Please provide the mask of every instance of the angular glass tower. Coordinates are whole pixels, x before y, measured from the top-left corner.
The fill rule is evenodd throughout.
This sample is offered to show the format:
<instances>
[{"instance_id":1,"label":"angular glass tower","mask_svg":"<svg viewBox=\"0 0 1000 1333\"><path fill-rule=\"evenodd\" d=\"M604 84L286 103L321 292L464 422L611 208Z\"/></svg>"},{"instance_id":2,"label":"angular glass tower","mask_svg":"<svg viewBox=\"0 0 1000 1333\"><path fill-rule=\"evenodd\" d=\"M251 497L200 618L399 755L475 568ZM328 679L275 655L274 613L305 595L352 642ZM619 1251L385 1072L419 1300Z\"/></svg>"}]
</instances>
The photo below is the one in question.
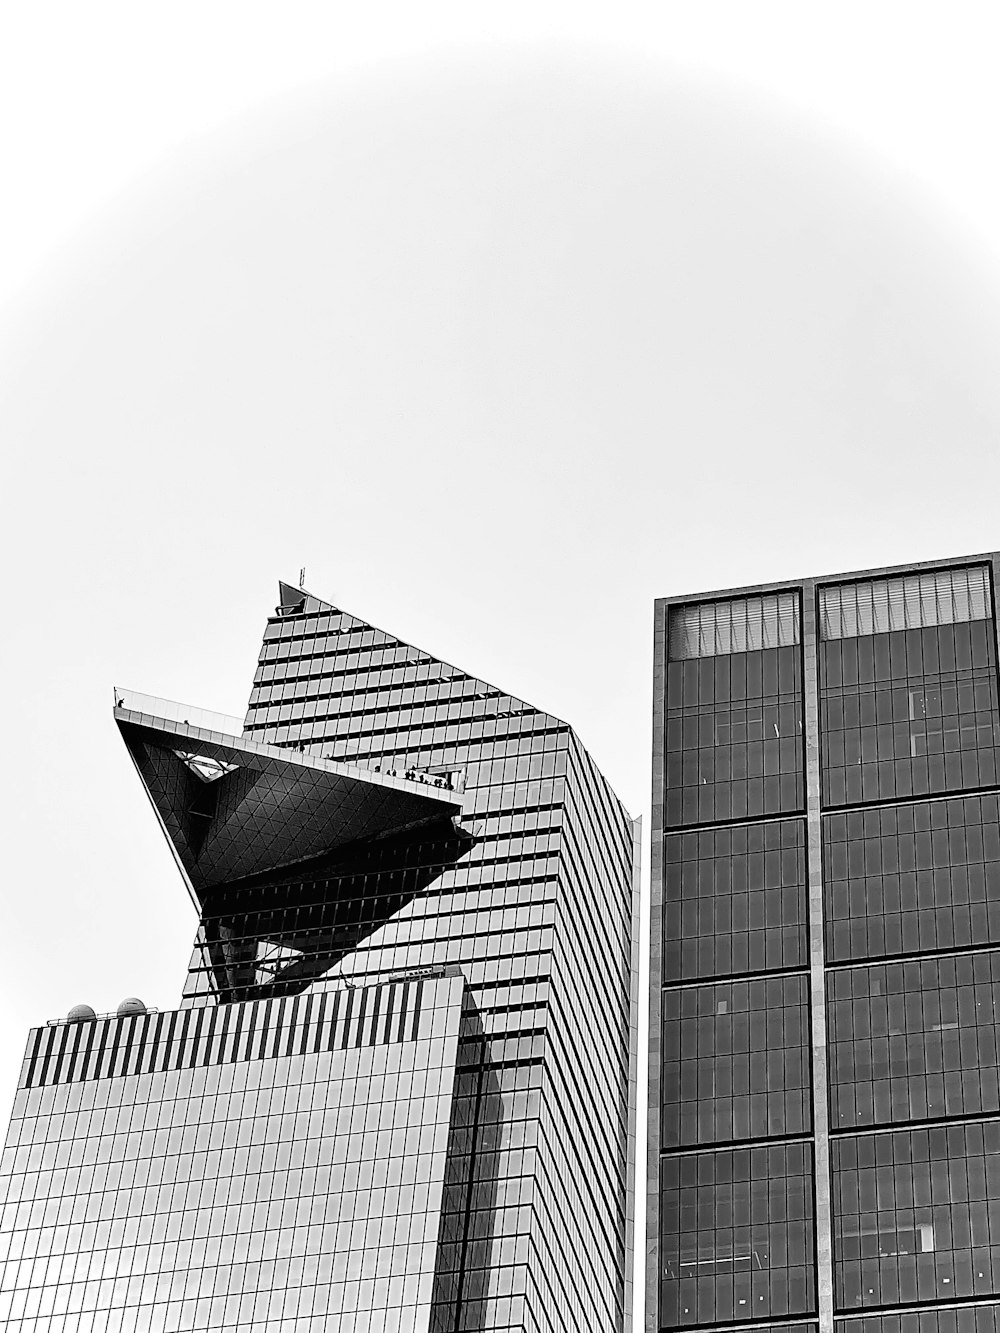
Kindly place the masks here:
<instances>
[{"instance_id":1,"label":"angular glass tower","mask_svg":"<svg viewBox=\"0 0 1000 1333\"><path fill-rule=\"evenodd\" d=\"M198 911L199 925L180 1009L154 1014L135 1002L113 1016L73 1015L31 1033L2 1168L0 1327L20 1333L447 1333L476 1329L510 1333L612 1333L629 1328L635 1032L636 828L569 726L302 591L281 584L281 603L268 623L249 708L242 722L117 690L114 716Z\"/></svg>"},{"instance_id":2,"label":"angular glass tower","mask_svg":"<svg viewBox=\"0 0 1000 1333\"><path fill-rule=\"evenodd\" d=\"M649 1330L757 1327L843 1333L993 1333L1000 1324L1000 753L995 598L998 557L980 557L659 601L656 606L647 1306Z\"/></svg>"}]
</instances>

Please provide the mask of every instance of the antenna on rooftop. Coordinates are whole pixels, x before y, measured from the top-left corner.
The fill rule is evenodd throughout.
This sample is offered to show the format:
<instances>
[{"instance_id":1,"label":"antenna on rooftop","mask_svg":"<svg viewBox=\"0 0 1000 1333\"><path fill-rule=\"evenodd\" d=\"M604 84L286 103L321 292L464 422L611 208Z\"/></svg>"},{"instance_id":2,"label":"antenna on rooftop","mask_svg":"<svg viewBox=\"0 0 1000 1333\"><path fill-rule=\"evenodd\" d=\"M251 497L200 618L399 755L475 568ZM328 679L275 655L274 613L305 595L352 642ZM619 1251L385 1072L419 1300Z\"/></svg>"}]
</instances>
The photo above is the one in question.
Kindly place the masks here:
<instances>
[{"instance_id":1,"label":"antenna on rooftop","mask_svg":"<svg viewBox=\"0 0 1000 1333\"><path fill-rule=\"evenodd\" d=\"M304 590L305 585L306 571L306 567L301 567L300 572L299 584L299 588Z\"/></svg>"}]
</instances>

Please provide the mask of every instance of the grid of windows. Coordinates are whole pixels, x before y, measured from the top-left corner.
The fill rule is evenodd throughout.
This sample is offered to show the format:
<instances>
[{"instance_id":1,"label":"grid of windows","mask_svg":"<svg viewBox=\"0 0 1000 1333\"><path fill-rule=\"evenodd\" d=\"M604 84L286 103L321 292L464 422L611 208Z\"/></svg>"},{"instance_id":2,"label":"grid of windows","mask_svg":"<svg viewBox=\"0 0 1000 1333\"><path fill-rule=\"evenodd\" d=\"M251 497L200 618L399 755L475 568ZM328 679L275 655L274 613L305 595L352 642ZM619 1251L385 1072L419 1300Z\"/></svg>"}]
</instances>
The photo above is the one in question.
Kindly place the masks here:
<instances>
[{"instance_id":1,"label":"grid of windows","mask_svg":"<svg viewBox=\"0 0 1000 1333\"><path fill-rule=\"evenodd\" d=\"M879 1134L845 1136L834 1141L835 1241L836 1300L839 1308L934 1302L1000 1294L1000 1120L985 1120Z\"/></svg>"},{"instance_id":2,"label":"grid of windows","mask_svg":"<svg viewBox=\"0 0 1000 1333\"><path fill-rule=\"evenodd\" d=\"M824 846L827 957L834 962L925 952L1000 942L1000 797L994 793L943 801L917 802L824 817Z\"/></svg>"},{"instance_id":3,"label":"grid of windows","mask_svg":"<svg viewBox=\"0 0 1000 1333\"><path fill-rule=\"evenodd\" d=\"M783 820L665 836L663 843L663 979L664 983L800 967L806 964L808 952L804 823L799 820Z\"/></svg>"},{"instance_id":4,"label":"grid of windows","mask_svg":"<svg viewBox=\"0 0 1000 1333\"><path fill-rule=\"evenodd\" d=\"M932 794L995 785L998 780L998 709L995 642L992 620L979 620L823 641L819 646L820 666L823 794L826 805L833 806Z\"/></svg>"},{"instance_id":5,"label":"grid of windows","mask_svg":"<svg viewBox=\"0 0 1000 1333\"><path fill-rule=\"evenodd\" d=\"M836 970L828 978L828 998L832 1124L838 1127L932 1119L1000 1111L1000 951L982 952Z\"/></svg>"},{"instance_id":6,"label":"grid of windows","mask_svg":"<svg viewBox=\"0 0 1000 1333\"><path fill-rule=\"evenodd\" d=\"M252 1327L262 1333L352 1333L371 1328L399 1333L430 1325L436 1259L453 1239L441 1231L449 1137L468 1109L457 1115L456 1078L463 984L457 979L428 984L419 1037L380 1045L64 1082L20 1091L0 1174L0 1326L21 1333L119 1333ZM454 1160L467 1179L470 1157Z\"/></svg>"},{"instance_id":7,"label":"grid of windows","mask_svg":"<svg viewBox=\"0 0 1000 1333\"><path fill-rule=\"evenodd\" d=\"M996 1333L1000 1303L1000 803L1000 730L994 589L1000 554L950 564L714 595L709 601L658 602L654 672L653 939L650 1069L660 1114L652 1120L650 1204L661 1237L647 1269L647 1292L661 1333L699 1321L728 1326L767 1315L713 1306L708 1269L723 1256L699 1240L694 1212L680 1220L680 1193L664 1193L667 1172L708 1170L726 1145L792 1147L798 1134L808 1141L806 1177L815 1153L816 1244L806 1263L817 1276L819 1328L836 1333ZM807 780L782 793L780 779L751 797L746 779L761 772L762 727L733 770L732 723L750 725L751 700L779 710L771 717L775 742L787 734L780 707L791 705ZM698 1271L705 1302L679 1301L676 1283ZM730 994L743 996L747 1021L731 1016ZM764 661L789 661L759 685ZM700 1223L706 1231L720 1224L709 1208Z\"/></svg>"},{"instance_id":8,"label":"grid of windows","mask_svg":"<svg viewBox=\"0 0 1000 1333\"><path fill-rule=\"evenodd\" d=\"M660 1329L762 1321L814 1312L811 1152L801 1139L811 1128L808 992L808 914L804 820L773 817L803 811L805 801L800 597L795 590L669 607L662 644L662 804L654 813L662 819L658 1066L660 1179L657 1296ZM721 1148L760 1139L788 1140L768 1147Z\"/></svg>"},{"instance_id":9,"label":"grid of windows","mask_svg":"<svg viewBox=\"0 0 1000 1333\"><path fill-rule=\"evenodd\" d=\"M674 1329L815 1312L810 1148L804 1142L734 1150L670 1155L661 1162L661 1323Z\"/></svg>"},{"instance_id":10,"label":"grid of windows","mask_svg":"<svg viewBox=\"0 0 1000 1333\"><path fill-rule=\"evenodd\" d=\"M802 1319L798 1319L791 1323L769 1322L751 1325L760 1333L817 1333L817 1324L813 1321ZM738 1333L738 1329L732 1329L730 1333Z\"/></svg>"},{"instance_id":11,"label":"grid of windows","mask_svg":"<svg viewBox=\"0 0 1000 1333\"><path fill-rule=\"evenodd\" d=\"M945 1308L866 1315L837 1320L835 1324L836 1333L1000 1333L1000 1303L989 1302L979 1304Z\"/></svg>"},{"instance_id":12,"label":"grid of windows","mask_svg":"<svg viewBox=\"0 0 1000 1333\"><path fill-rule=\"evenodd\" d=\"M762 650L668 661L666 668L665 757L666 770L664 823L666 827L744 819L755 816L800 811L804 804L801 660L799 647L790 645Z\"/></svg>"},{"instance_id":13,"label":"grid of windows","mask_svg":"<svg viewBox=\"0 0 1000 1333\"><path fill-rule=\"evenodd\" d=\"M473 1211L492 1218L489 1244L469 1231L452 1277L460 1311L448 1328L533 1328L571 1333L624 1326L630 1263L629 1158L634 1138L634 825L569 726L300 590L282 585L281 605L267 625L243 737L290 752L409 778L462 796L458 828L447 815L394 840L347 848L207 893L185 989L185 1005L195 1010L258 996L321 993L418 968L456 966L467 979L486 1038L485 1065L498 1086L494 1100L476 1101L473 1124L498 1145L495 1178ZM515 1240L512 1274L497 1248ZM184 774L204 759L187 753Z\"/></svg>"},{"instance_id":14,"label":"grid of windows","mask_svg":"<svg viewBox=\"0 0 1000 1333\"><path fill-rule=\"evenodd\" d=\"M662 1148L805 1133L810 1127L808 977L801 974L757 980L675 988L664 992L662 1066Z\"/></svg>"}]
</instances>

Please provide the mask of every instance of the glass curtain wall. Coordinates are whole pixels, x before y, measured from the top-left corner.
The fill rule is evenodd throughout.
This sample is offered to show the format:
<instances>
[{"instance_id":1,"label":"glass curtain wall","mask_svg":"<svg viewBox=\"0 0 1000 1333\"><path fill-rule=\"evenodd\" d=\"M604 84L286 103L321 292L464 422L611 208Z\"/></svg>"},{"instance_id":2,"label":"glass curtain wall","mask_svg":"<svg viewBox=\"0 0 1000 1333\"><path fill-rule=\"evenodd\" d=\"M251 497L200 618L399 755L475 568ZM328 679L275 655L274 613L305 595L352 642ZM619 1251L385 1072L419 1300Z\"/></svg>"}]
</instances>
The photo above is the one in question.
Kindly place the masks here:
<instances>
[{"instance_id":1,"label":"glass curtain wall","mask_svg":"<svg viewBox=\"0 0 1000 1333\"><path fill-rule=\"evenodd\" d=\"M454 1329L615 1333L628 1327L631 1241L630 1163L634 1139L635 931L637 891L634 824L569 725L300 589L281 584L280 603L268 621L242 736L224 754L242 766L218 776L186 739L183 755L161 725L153 745L148 721L129 719L141 775L161 793L167 822L183 823L184 855L195 866L230 844L252 804L261 827L294 796L304 838L323 828L323 786L350 772L341 808L403 799L379 784L400 784L448 807L394 825L389 833L242 870L238 878L211 883L200 896L201 921L184 989L184 1006L194 1012L271 996L317 995L423 969L460 968L484 1031L476 1124L495 1152L491 1190L475 1192L461 1260L461 1309Z\"/></svg>"},{"instance_id":2,"label":"glass curtain wall","mask_svg":"<svg viewBox=\"0 0 1000 1333\"><path fill-rule=\"evenodd\" d=\"M328 1333L436 1333L454 1322L456 1253L465 1219L455 1207L484 1172L467 1145L470 1106L461 1050L475 1058L475 1023L461 977L393 984L324 998L318 1003L273 1000L238 1006L231 1025L228 1010L214 1010L196 1025L177 1012L55 1023L33 1032L0 1171L0 1327L19 1333L141 1333L252 1328L264 1333L323 1328Z\"/></svg>"},{"instance_id":3,"label":"glass curtain wall","mask_svg":"<svg viewBox=\"0 0 1000 1333\"><path fill-rule=\"evenodd\" d=\"M647 1291L657 1330L775 1324L775 1317L819 1324L820 1333L974 1333L995 1328L1000 1306L1000 730L994 588L998 557L988 556L930 567L874 572L658 605L654 699L653 958L655 1031L651 1032L651 1083L656 1092L650 1211L658 1248Z\"/></svg>"},{"instance_id":4,"label":"glass curtain wall","mask_svg":"<svg viewBox=\"0 0 1000 1333\"><path fill-rule=\"evenodd\" d=\"M470 1247L466 1263L477 1267L482 1293L478 1309L467 1305L466 1326L491 1329L614 1330L625 1327L630 1116L630 1052L634 984L632 947L635 913L632 820L567 724L314 597L282 585L282 604L267 626L245 725L245 736L271 745L459 788L465 793L461 825L473 838L455 863L441 858L427 887L406 896L386 924L362 932L356 946L319 986L420 966L457 965L468 979L484 1028L489 1071L497 1086L497 1186L491 1243ZM197 947L188 984L189 1003L214 1003L205 948ZM341 902L354 896L359 920L371 909L370 881L365 868L337 890Z\"/></svg>"},{"instance_id":5,"label":"glass curtain wall","mask_svg":"<svg viewBox=\"0 0 1000 1333\"><path fill-rule=\"evenodd\" d=\"M811 1143L812 1110L810 1069L801 616L797 592L671 607L666 627L662 709L662 832L656 846L662 871L658 1126L658 1328L686 1329L816 1314Z\"/></svg>"},{"instance_id":6,"label":"glass curtain wall","mask_svg":"<svg viewBox=\"0 0 1000 1333\"><path fill-rule=\"evenodd\" d=\"M998 705L996 640L990 563L852 582L819 589L823 804L846 809L824 816L832 1148L836 1303L842 1312L907 1305L915 1333L957 1318L969 1327L993 1323L1000 1293L1000 1098L997 1073L1000 1007L1000 933L1000 827L998 823ZM974 1302L956 1311L918 1308Z\"/></svg>"}]
</instances>

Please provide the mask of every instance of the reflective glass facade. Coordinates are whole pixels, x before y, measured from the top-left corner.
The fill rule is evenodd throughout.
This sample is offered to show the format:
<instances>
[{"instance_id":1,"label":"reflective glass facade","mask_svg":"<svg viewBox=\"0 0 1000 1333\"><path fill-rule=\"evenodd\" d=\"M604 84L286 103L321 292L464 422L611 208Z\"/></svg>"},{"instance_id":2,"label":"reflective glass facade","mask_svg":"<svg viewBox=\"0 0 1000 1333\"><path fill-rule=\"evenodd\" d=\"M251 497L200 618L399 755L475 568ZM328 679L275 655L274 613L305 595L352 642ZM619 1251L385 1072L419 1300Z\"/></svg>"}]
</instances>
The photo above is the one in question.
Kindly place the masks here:
<instances>
[{"instance_id":1,"label":"reflective glass facade","mask_svg":"<svg viewBox=\"0 0 1000 1333\"><path fill-rule=\"evenodd\" d=\"M25 1304L41 1333L118 1333L118 1329L265 1330L269 1333L380 1333L391 1330L616 1333L629 1327L632 1210L629 1187L634 1138L636 839L633 823L571 729L562 722L300 590L282 584L280 604L268 623L249 707L242 724L119 690L115 717L198 909L200 924L178 1011L41 1028L29 1047L11 1142L19 1149L28 1119L53 1115L48 1098L110 1097L145 1106L155 1137L128 1144L128 1160L177 1156L165 1243L190 1242L188 1250L144 1252L110 1303L57 1316L47 1291L49 1268L32 1268ZM279 1156L264 1155L224 1155L256 1146L259 1089L296 1086L298 1100L276 1130ZM259 1255L258 1214L238 1210L266 1200L294 1237ZM19 1156L9 1169L51 1211L57 1187ZM55 1131L79 1166L84 1121L62 1122ZM72 1230L62 1257L112 1245ZM71 1189L99 1224L119 1217L88 1201L89 1177ZM179 1044L196 1067L181 1073L159 1063ZM198 1222L204 1199L218 1192L228 1210ZM448 1002L420 1002L417 1028L413 995L447 990ZM118 1299L136 1274L145 1282L137 1302ZM26 1227L19 1211L4 1218L5 1238ZM135 1205L105 1180L126 1212ZM243 1200L250 1179L266 1192ZM136 1304L136 1324L117 1313Z\"/></svg>"},{"instance_id":2,"label":"reflective glass facade","mask_svg":"<svg viewBox=\"0 0 1000 1333\"><path fill-rule=\"evenodd\" d=\"M463 981L459 977L398 984L329 996L329 1003L279 1012L280 1000L239 1006L227 1034L224 1022L204 1023L199 1038L176 1012L52 1026L34 1031L2 1165L6 1265L0 1313L23 1333L56 1328L142 1330L238 1328L416 1329L442 1326L449 1264L461 1230L439 1243L446 1190L468 1189L470 1154L457 1152L469 1117L469 1090L459 1072L460 1036L468 1064L476 1060L474 1017L463 1026ZM377 1001L394 1013L389 1023L370 1018ZM91 1061L80 1057L80 1044L91 1044Z\"/></svg>"},{"instance_id":3,"label":"reflective glass facade","mask_svg":"<svg viewBox=\"0 0 1000 1333\"><path fill-rule=\"evenodd\" d=\"M650 1329L816 1326L825 1333L911 1333L993 1329L1000 1315L1000 726L994 593L998 558L985 556L912 569L880 571L657 603L654 709L649 1221L647 1316ZM733 718L747 712L737 758Z\"/></svg>"},{"instance_id":4,"label":"reflective glass facade","mask_svg":"<svg viewBox=\"0 0 1000 1333\"><path fill-rule=\"evenodd\" d=\"M664 1222L661 1235L662 1295L661 1318L668 1327L703 1327L802 1312L815 1302L812 1228L811 1170L805 1143L791 1143L698 1154L670 1154L664 1161L660 1185Z\"/></svg>"}]
</instances>

